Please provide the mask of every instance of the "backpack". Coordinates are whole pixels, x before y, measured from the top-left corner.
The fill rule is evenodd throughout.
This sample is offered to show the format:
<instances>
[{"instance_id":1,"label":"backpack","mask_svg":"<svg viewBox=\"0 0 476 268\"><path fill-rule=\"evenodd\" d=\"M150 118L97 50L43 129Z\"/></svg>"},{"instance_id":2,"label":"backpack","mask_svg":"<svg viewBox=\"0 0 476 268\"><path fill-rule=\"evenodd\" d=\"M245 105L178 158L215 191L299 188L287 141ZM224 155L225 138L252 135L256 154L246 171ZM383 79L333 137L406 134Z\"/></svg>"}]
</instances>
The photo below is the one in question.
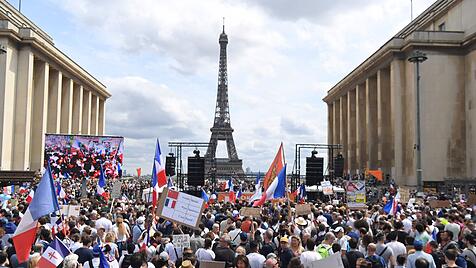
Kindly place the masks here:
<instances>
[{"instance_id":1,"label":"backpack","mask_svg":"<svg viewBox=\"0 0 476 268\"><path fill-rule=\"evenodd\" d=\"M459 267L466 268L468 267L466 259L460 254L457 255L459 256L457 256L455 264L459 266Z\"/></svg>"},{"instance_id":2,"label":"backpack","mask_svg":"<svg viewBox=\"0 0 476 268\"><path fill-rule=\"evenodd\" d=\"M317 248L317 252L320 254L323 259L329 256L329 250L331 247L331 246L324 244L320 244Z\"/></svg>"},{"instance_id":3,"label":"backpack","mask_svg":"<svg viewBox=\"0 0 476 268\"><path fill-rule=\"evenodd\" d=\"M372 257L368 257L365 259L371 263L371 267L374 268L385 268L385 266L381 263L380 259L382 258L379 256L370 256Z\"/></svg>"}]
</instances>

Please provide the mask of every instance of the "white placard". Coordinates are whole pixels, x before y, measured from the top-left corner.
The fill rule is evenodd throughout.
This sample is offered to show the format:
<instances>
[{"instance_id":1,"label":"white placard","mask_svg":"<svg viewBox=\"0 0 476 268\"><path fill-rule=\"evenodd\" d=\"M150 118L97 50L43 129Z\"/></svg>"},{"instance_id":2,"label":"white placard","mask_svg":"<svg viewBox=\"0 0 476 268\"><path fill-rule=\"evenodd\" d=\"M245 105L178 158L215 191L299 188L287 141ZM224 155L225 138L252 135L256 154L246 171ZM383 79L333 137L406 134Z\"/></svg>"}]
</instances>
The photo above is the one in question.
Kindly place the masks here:
<instances>
[{"instance_id":1,"label":"white placard","mask_svg":"<svg viewBox=\"0 0 476 268\"><path fill-rule=\"evenodd\" d=\"M332 195L333 193L333 187L330 181L323 181L321 182L322 192L326 195Z\"/></svg>"},{"instance_id":2,"label":"white placard","mask_svg":"<svg viewBox=\"0 0 476 268\"><path fill-rule=\"evenodd\" d=\"M122 182L118 180L113 185L112 191L111 194L111 198L116 199L120 198L121 196Z\"/></svg>"},{"instance_id":3,"label":"white placard","mask_svg":"<svg viewBox=\"0 0 476 268\"><path fill-rule=\"evenodd\" d=\"M198 197L176 191L166 189L161 195L160 198L157 211L157 215L175 222L179 224L183 224L195 228L197 227L203 211L205 203L204 200Z\"/></svg>"},{"instance_id":4,"label":"white placard","mask_svg":"<svg viewBox=\"0 0 476 268\"><path fill-rule=\"evenodd\" d=\"M173 243L175 247L183 249L184 248L189 248L190 246L190 236L187 234L181 234L177 235L173 235Z\"/></svg>"},{"instance_id":5,"label":"white placard","mask_svg":"<svg viewBox=\"0 0 476 268\"><path fill-rule=\"evenodd\" d=\"M315 261L311 263L310 268L320 268L325 267L340 268L344 268L344 267L340 253L336 253L334 254L333 254L328 257L321 260Z\"/></svg>"}]
</instances>

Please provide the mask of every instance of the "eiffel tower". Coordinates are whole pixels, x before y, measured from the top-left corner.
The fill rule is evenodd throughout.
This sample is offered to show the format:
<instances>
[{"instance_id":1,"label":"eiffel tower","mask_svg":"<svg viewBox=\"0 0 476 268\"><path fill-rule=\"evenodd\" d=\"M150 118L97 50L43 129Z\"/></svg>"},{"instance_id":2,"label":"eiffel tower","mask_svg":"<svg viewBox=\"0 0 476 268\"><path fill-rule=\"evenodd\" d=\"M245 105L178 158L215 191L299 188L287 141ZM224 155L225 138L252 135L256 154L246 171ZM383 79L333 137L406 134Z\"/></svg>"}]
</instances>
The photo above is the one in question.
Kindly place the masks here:
<instances>
[{"instance_id":1,"label":"eiffel tower","mask_svg":"<svg viewBox=\"0 0 476 268\"><path fill-rule=\"evenodd\" d=\"M211 133L210 143L205 156L207 173L211 174L215 173L218 177L226 178L235 175L243 174L242 161L238 156L232 134L234 130L231 126L229 109L227 71L227 54L226 49L228 42L228 38L225 32L225 27L223 24L223 31L219 37L220 53L219 62L218 85L216 107L213 127L210 129ZM226 149L227 147L228 158L216 158L216 153L218 141L226 141Z\"/></svg>"}]
</instances>

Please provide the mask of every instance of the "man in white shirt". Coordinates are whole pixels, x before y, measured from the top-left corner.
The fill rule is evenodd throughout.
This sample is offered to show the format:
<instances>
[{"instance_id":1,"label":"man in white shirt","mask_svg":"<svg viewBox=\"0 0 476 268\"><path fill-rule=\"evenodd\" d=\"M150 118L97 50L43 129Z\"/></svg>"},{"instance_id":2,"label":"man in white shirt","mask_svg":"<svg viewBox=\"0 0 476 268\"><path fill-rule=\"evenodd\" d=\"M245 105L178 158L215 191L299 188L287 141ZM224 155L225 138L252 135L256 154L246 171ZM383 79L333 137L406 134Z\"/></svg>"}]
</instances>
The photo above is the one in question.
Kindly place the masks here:
<instances>
[{"instance_id":1,"label":"man in white shirt","mask_svg":"<svg viewBox=\"0 0 476 268\"><path fill-rule=\"evenodd\" d=\"M168 243L166 243L165 247L165 251L168 253L170 261L174 263L179 259L182 258L182 249L180 248L176 248L173 243L172 238L171 236Z\"/></svg>"},{"instance_id":2,"label":"man in white shirt","mask_svg":"<svg viewBox=\"0 0 476 268\"><path fill-rule=\"evenodd\" d=\"M448 219L449 223L445 225L444 231L449 231L453 233L453 237L452 240L457 242L459 237L459 234L461 230L460 226L456 223L454 222L455 220L455 216L453 215L449 215Z\"/></svg>"},{"instance_id":3,"label":"man in white shirt","mask_svg":"<svg viewBox=\"0 0 476 268\"><path fill-rule=\"evenodd\" d=\"M321 260L321 255L317 252L315 250L315 243L311 240L313 239L308 239L306 243L306 251L302 252L300 256L300 260L302 265L306 268L310 268L312 263L318 260Z\"/></svg>"},{"instance_id":4,"label":"man in white shirt","mask_svg":"<svg viewBox=\"0 0 476 268\"><path fill-rule=\"evenodd\" d=\"M250 244L250 252L247 256L248 259L250 264L250 268L263 268L264 263L266 260L266 258L258 252L258 245L255 241L251 241Z\"/></svg>"},{"instance_id":5,"label":"man in white shirt","mask_svg":"<svg viewBox=\"0 0 476 268\"><path fill-rule=\"evenodd\" d=\"M398 238L397 233L397 232L391 232L390 234L389 232L388 239L392 242L387 243L387 246L392 249L395 258L399 256L399 255L406 254L407 252L405 245L402 243L397 241Z\"/></svg>"},{"instance_id":6,"label":"man in white shirt","mask_svg":"<svg viewBox=\"0 0 476 268\"><path fill-rule=\"evenodd\" d=\"M113 226L112 222L108 219L106 218L107 214L106 212L101 212L101 218L97 220L96 220L95 224L95 228L98 229L102 227L103 228L104 228L106 233L109 232L113 231Z\"/></svg>"},{"instance_id":7,"label":"man in white shirt","mask_svg":"<svg viewBox=\"0 0 476 268\"><path fill-rule=\"evenodd\" d=\"M423 258L427 260L429 264L428 268L436 268L436 266L433 257L429 254L422 251L423 249L423 244L421 241L417 240L414 243L414 247L416 251L415 253L409 255L407 259L407 262L406 267L409 268L416 268L415 263L416 259Z\"/></svg>"}]
</instances>

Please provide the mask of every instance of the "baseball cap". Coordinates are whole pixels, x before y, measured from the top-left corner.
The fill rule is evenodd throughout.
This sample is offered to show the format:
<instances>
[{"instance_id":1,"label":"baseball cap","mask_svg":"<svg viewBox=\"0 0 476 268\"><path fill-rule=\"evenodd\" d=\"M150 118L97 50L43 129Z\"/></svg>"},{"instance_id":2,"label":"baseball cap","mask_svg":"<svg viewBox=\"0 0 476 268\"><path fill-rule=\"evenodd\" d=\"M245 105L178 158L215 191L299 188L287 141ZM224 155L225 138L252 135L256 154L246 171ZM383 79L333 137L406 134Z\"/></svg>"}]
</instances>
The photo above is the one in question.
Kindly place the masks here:
<instances>
[{"instance_id":1,"label":"baseball cap","mask_svg":"<svg viewBox=\"0 0 476 268\"><path fill-rule=\"evenodd\" d=\"M332 231L335 233L344 232L344 228L340 226L339 226Z\"/></svg>"}]
</instances>

